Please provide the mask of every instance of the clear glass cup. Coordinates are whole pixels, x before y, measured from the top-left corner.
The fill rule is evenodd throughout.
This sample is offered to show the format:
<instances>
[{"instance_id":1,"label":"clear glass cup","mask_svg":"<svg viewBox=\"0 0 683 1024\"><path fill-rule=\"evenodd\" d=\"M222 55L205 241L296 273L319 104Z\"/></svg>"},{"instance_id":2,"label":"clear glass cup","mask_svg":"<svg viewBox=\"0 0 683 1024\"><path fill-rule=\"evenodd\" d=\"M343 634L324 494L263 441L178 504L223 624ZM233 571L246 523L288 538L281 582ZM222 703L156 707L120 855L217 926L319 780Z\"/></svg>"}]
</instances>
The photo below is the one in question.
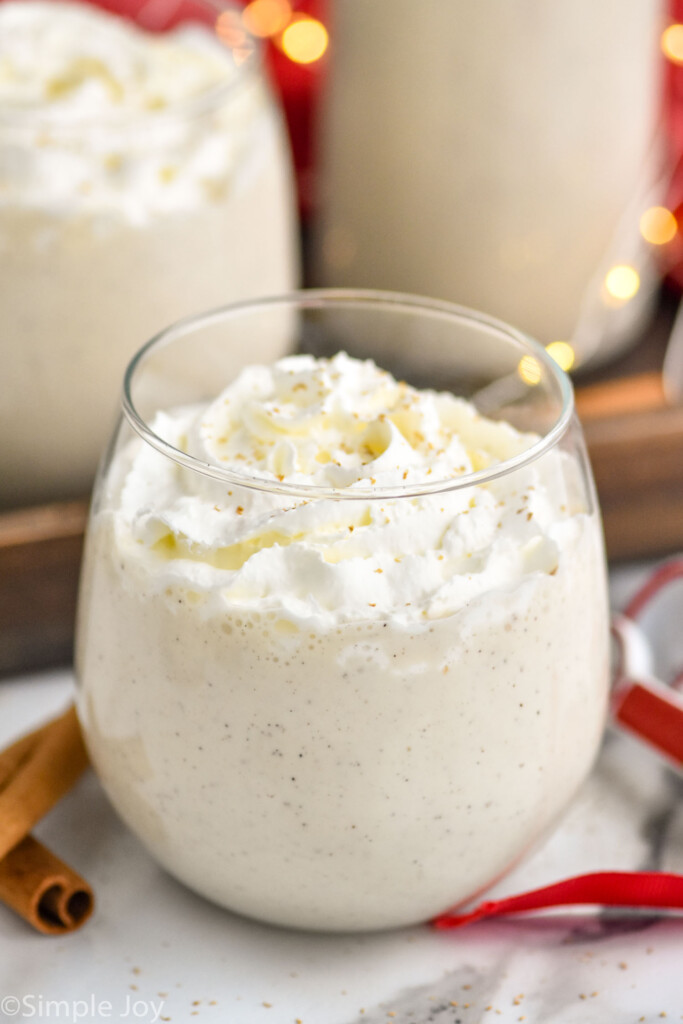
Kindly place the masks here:
<instances>
[{"instance_id":1,"label":"clear glass cup","mask_svg":"<svg viewBox=\"0 0 683 1024\"><path fill-rule=\"evenodd\" d=\"M61 56L54 57L54 73L36 99L11 102L12 60L18 61L17 82L26 76L26 41L20 42L21 26L2 25L0 51L10 64L0 90L0 357L4 373L0 396L0 508L87 494L116 412L118 382L135 351L154 333L179 318L224 303L292 289L298 281L298 244L291 160L283 118L263 74L261 46L243 29L240 9L216 0L189 0L181 6L150 4L145 0L101 0L107 14L92 3L42 5L42 16L54 34L63 33ZM165 66L166 79L144 78L145 45L121 35L126 27L147 29L147 44L191 42L193 58L225 65L225 79L216 73L207 88L192 83L199 72L187 56ZM80 11L110 18L83 43ZM1 2L0 17L14 6L30 10L33 5ZM96 90L106 90L103 113ZM109 103L110 93L129 98Z\"/></svg>"},{"instance_id":2,"label":"clear glass cup","mask_svg":"<svg viewBox=\"0 0 683 1024\"><path fill-rule=\"evenodd\" d=\"M166 329L137 354L126 374L121 418L98 477L88 531L77 630L78 709L93 765L121 817L167 870L206 897L238 912L280 925L327 930L376 930L422 921L477 894L510 868L554 823L592 766L603 731L608 683L608 614L600 517L569 381L540 345L496 320L449 304L384 292L309 291L221 309ZM380 479L382 422L378 412L359 481L315 487L238 462L230 468L192 453L193 422L205 429L206 407L253 360L254 340L264 337L287 351L368 358L410 385L452 392L469 400L476 438L460 475L427 472L414 484L407 470ZM257 402L248 416L267 420L284 412ZM399 429L421 446L416 425L404 420ZM237 544L225 539L237 522L242 533Z\"/></svg>"}]
</instances>

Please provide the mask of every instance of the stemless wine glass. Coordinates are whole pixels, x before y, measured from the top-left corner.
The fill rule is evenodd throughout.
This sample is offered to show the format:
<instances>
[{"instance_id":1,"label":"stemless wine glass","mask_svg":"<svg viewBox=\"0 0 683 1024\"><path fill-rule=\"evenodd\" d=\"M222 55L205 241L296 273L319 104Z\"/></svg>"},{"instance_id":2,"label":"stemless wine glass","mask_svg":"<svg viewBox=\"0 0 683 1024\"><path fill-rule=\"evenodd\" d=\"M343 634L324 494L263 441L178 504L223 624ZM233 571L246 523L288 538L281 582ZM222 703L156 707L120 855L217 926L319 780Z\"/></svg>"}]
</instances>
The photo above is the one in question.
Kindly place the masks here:
<instances>
[{"instance_id":1,"label":"stemless wine glass","mask_svg":"<svg viewBox=\"0 0 683 1024\"><path fill-rule=\"evenodd\" d=\"M77 635L78 710L94 767L119 814L166 869L205 896L240 913L281 925L328 930L375 930L422 921L473 896L510 868L557 818L591 767L603 731L608 680L608 630L605 568L598 509L569 381L539 345L498 321L450 304L389 293L312 291L224 308L174 325L139 351L126 373L121 419L98 477L88 531ZM325 380L288 361L277 372L296 383L274 400L269 369L244 372L228 395L215 399L252 360L255 340L264 337L293 353L372 359L404 383L387 383L387 394L412 394L400 415L391 404L364 422L364 394L334 396L335 379L356 365L341 357L327 365ZM229 444L213 427L238 392L249 401L239 428L267 445L307 444L327 483L303 483L295 467L272 473L237 454L229 467L196 443ZM445 423L463 423L463 465L444 470L420 420L422 406L440 409ZM342 416L349 425L340 447L356 467L353 483L334 475L338 460L324 445L329 418Z\"/></svg>"},{"instance_id":2,"label":"stemless wine glass","mask_svg":"<svg viewBox=\"0 0 683 1024\"><path fill-rule=\"evenodd\" d=\"M298 278L295 202L288 142L281 113L262 73L261 46L243 28L241 9L218 0L183 0L183 4L156 4L141 0L96 0L64 4L1 0L0 5L0 59L9 69L0 86L0 351L4 375L0 397L0 507L75 497L88 493L116 411L117 387L129 359L152 334L179 318L219 304L292 289Z\"/></svg>"}]
</instances>

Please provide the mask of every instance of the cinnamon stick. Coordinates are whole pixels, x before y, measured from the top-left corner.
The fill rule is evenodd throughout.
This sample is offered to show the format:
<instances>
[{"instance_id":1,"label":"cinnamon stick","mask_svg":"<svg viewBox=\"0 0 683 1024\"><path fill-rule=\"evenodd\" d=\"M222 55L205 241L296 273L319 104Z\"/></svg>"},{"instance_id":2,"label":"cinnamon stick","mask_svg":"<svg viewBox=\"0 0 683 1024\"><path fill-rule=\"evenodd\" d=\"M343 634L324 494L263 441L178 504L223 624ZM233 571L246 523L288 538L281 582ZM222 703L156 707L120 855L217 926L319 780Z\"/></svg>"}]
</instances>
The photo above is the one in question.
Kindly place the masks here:
<instances>
[{"instance_id":1,"label":"cinnamon stick","mask_svg":"<svg viewBox=\"0 0 683 1024\"><path fill-rule=\"evenodd\" d=\"M84 880L47 848L29 835L19 842L0 862L0 899L40 932L53 935L67 933L81 926L92 913L94 902L92 889Z\"/></svg>"},{"instance_id":2,"label":"cinnamon stick","mask_svg":"<svg viewBox=\"0 0 683 1024\"><path fill-rule=\"evenodd\" d=\"M0 858L4 857L57 802L70 789L87 766L88 760L76 714L72 705L66 712L29 736L18 741L5 752L8 762L14 762L15 767L4 783L0 783Z\"/></svg>"},{"instance_id":3,"label":"cinnamon stick","mask_svg":"<svg viewBox=\"0 0 683 1024\"><path fill-rule=\"evenodd\" d=\"M34 750L49 725L49 723L20 738L0 752L0 792L4 787L19 768L28 758Z\"/></svg>"},{"instance_id":4,"label":"cinnamon stick","mask_svg":"<svg viewBox=\"0 0 683 1024\"><path fill-rule=\"evenodd\" d=\"M70 788L87 765L87 758L74 708L72 706L61 716L16 741L0 753L0 890L0 899L22 916L27 922L44 934L62 934L80 927L91 914L94 902L92 890L86 882L47 848L27 833L30 829Z\"/></svg>"}]
</instances>

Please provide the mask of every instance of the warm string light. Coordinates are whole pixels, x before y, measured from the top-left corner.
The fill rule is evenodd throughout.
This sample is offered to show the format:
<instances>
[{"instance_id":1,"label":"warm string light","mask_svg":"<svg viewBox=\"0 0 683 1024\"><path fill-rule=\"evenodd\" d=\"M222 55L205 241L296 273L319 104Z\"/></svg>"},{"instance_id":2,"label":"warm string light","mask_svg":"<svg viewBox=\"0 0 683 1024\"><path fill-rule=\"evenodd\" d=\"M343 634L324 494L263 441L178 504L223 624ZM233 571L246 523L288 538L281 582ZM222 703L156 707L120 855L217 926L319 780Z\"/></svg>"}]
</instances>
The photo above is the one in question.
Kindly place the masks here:
<instances>
[{"instance_id":1,"label":"warm string light","mask_svg":"<svg viewBox=\"0 0 683 1024\"><path fill-rule=\"evenodd\" d=\"M527 385L534 386L539 384L542 378L542 370L541 365L535 357L530 355L525 355L519 362L517 369L520 377Z\"/></svg>"},{"instance_id":2,"label":"warm string light","mask_svg":"<svg viewBox=\"0 0 683 1024\"><path fill-rule=\"evenodd\" d=\"M674 23L668 26L663 32L660 39L660 43L662 51L667 58L673 63L679 65L683 65L683 24Z\"/></svg>"},{"instance_id":3,"label":"warm string light","mask_svg":"<svg viewBox=\"0 0 683 1024\"><path fill-rule=\"evenodd\" d=\"M283 30L290 23L292 16L292 8L288 0L251 0L242 13L242 20L245 27L251 34L261 38L271 38Z\"/></svg>"},{"instance_id":4,"label":"warm string light","mask_svg":"<svg viewBox=\"0 0 683 1024\"><path fill-rule=\"evenodd\" d=\"M565 341L557 340L546 345L546 350L553 360L559 365L561 369L567 372L574 366L576 359L575 351L571 344Z\"/></svg>"},{"instance_id":5,"label":"warm string light","mask_svg":"<svg viewBox=\"0 0 683 1024\"><path fill-rule=\"evenodd\" d=\"M620 302L627 302L635 296L640 287L640 275L634 267L626 264L621 264L611 268L606 275L604 281L604 287L609 297Z\"/></svg>"},{"instance_id":6,"label":"warm string light","mask_svg":"<svg viewBox=\"0 0 683 1024\"><path fill-rule=\"evenodd\" d=\"M325 26L315 18L304 16L293 19L281 34L280 45L284 53L295 63L310 64L320 59L327 50L329 39Z\"/></svg>"},{"instance_id":7,"label":"warm string light","mask_svg":"<svg viewBox=\"0 0 683 1024\"><path fill-rule=\"evenodd\" d=\"M641 279L638 270L629 264L616 264L608 270L603 281L603 300L605 304L614 307L621 307L636 296L641 286ZM665 206L652 206L643 212L639 222L640 234L645 241L654 246L663 246L673 241L678 233L678 222L676 216ZM573 345L566 341L558 340L546 344L546 351L565 372L569 372L576 365L577 355ZM524 356L518 366L518 374L525 383L532 386L538 384L541 378L541 367L537 360L530 356ZM682 33L681 44L683 48L683 26L680 26Z\"/></svg>"},{"instance_id":8,"label":"warm string light","mask_svg":"<svg viewBox=\"0 0 683 1024\"><path fill-rule=\"evenodd\" d=\"M642 215L640 221L640 233L648 243L655 245L663 245L673 240L678 230L678 223L673 213L664 206L654 206L645 211Z\"/></svg>"},{"instance_id":9,"label":"warm string light","mask_svg":"<svg viewBox=\"0 0 683 1024\"><path fill-rule=\"evenodd\" d=\"M327 50L329 42L329 36L326 28L319 20L308 15L293 12L290 0L251 0L243 10L241 20L243 28L251 35L266 39L271 39L292 62L300 64L311 64L319 60Z\"/></svg>"},{"instance_id":10,"label":"warm string light","mask_svg":"<svg viewBox=\"0 0 683 1024\"><path fill-rule=\"evenodd\" d=\"M568 372L573 366L575 362L575 352L571 344L565 341L557 340L546 345L546 351L564 372ZM530 386L536 386L542 381L543 371L540 361L535 357L527 354L518 362L517 373L524 383Z\"/></svg>"},{"instance_id":11,"label":"warm string light","mask_svg":"<svg viewBox=\"0 0 683 1024\"><path fill-rule=\"evenodd\" d=\"M642 238L652 246L663 246L673 241L678 233L678 222L676 216L666 206L651 206L640 215L639 228ZM608 269L603 282L603 297L609 305L622 305L634 298L641 286L640 274L636 268L629 264L618 264ZM683 26L679 26L682 30L681 43L683 47ZM681 54L683 59L683 48Z\"/></svg>"}]
</instances>

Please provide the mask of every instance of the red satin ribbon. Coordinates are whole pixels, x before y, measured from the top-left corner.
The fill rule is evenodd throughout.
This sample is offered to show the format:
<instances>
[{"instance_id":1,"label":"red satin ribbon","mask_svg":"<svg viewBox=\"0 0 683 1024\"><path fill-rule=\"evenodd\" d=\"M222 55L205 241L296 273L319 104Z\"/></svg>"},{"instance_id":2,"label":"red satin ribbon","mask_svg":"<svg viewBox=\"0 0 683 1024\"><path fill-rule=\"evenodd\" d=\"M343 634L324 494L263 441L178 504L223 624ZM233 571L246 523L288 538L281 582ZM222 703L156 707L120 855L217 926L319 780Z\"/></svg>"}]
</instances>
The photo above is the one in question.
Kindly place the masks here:
<instances>
[{"instance_id":1,"label":"red satin ribbon","mask_svg":"<svg viewBox=\"0 0 683 1024\"><path fill-rule=\"evenodd\" d=\"M629 602L624 613L629 618L636 619L640 616L647 606L658 593L677 580L683 578L683 557L666 560L654 570L643 585Z\"/></svg>"},{"instance_id":2,"label":"red satin ribbon","mask_svg":"<svg viewBox=\"0 0 683 1024\"><path fill-rule=\"evenodd\" d=\"M683 766L683 712L680 693L673 693L668 687L649 679L646 685L637 681L623 680L612 694L612 717L619 725L666 757L679 769Z\"/></svg>"},{"instance_id":3,"label":"red satin ribbon","mask_svg":"<svg viewBox=\"0 0 683 1024\"><path fill-rule=\"evenodd\" d=\"M631 679L619 665L611 700L611 715L617 724L648 744L669 760L679 769L683 767L683 707L680 690L681 673L669 687L654 679ZM628 604L625 613L627 619L637 620L657 595L677 581L683 581L683 558L675 558L661 564L650 576Z\"/></svg>"},{"instance_id":4,"label":"red satin ribbon","mask_svg":"<svg viewBox=\"0 0 683 1024\"><path fill-rule=\"evenodd\" d=\"M462 914L446 912L433 920L434 927L441 930L458 928L485 918L561 906L576 905L616 906L634 909L683 909L683 875L660 872L600 872L573 877L535 890L494 901L484 902L472 910Z\"/></svg>"}]
</instances>

